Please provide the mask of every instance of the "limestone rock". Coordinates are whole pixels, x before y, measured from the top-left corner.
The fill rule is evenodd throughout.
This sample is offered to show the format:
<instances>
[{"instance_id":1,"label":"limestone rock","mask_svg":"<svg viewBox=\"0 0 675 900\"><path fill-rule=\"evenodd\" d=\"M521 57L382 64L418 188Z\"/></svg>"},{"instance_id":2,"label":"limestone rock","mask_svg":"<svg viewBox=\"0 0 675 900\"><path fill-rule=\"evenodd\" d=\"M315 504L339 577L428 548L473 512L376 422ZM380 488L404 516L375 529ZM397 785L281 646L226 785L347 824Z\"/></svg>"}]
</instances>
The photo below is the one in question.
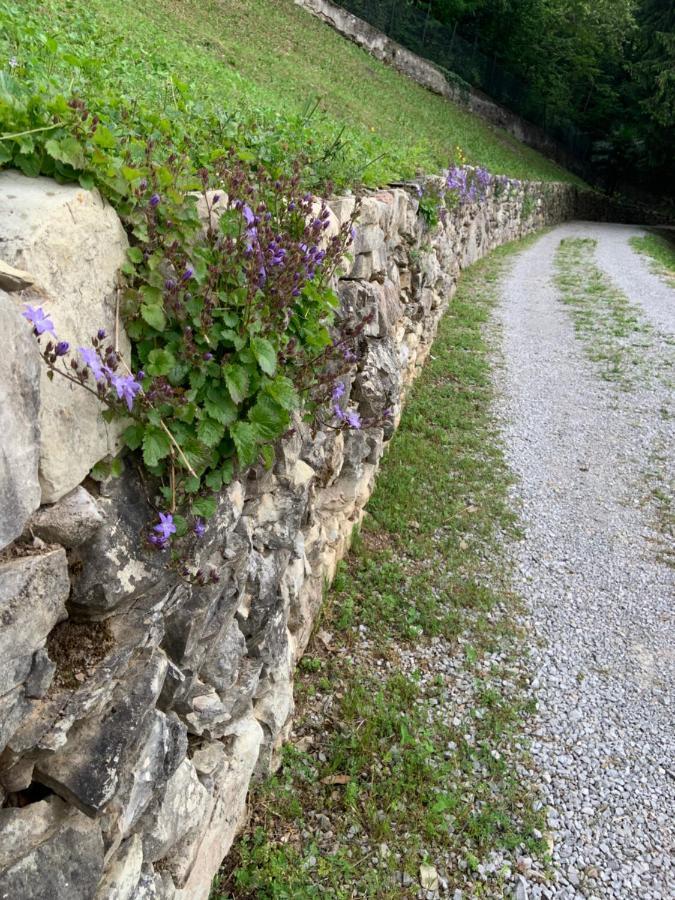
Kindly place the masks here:
<instances>
[{"instance_id":1,"label":"limestone rock","mask_svg":"<svg viewBox=\"0 0 675 900\"><path fill-rule=\"evenodd\" d=\"M255 720L250 719L239 722L228 753L229 765L223 768L216 780L216 794L211 813L204 825L192 842L182 847L181 853L168 858L167 863L177 888L175 900L208 900L213 875L218 869L243 821L245 814L248 785L256 763L262 738L262 729Z\"/></svg>"},{"instance_id":2,"label":"limestone rock","mask_svg":"<svg viewBox=\"0 0 675 900\"><path fill-rule=\"evenodd\" d=\"M145 813L138 826L143 836L144 857L146 861L154 862L166 856L182 840L189 840L189 833L197 831L201 827L211 801L210 795L200 782L194 765L186 758L167 783L161 798Z\"/></svg>"},{"instance_id":3,"label":"limestone rock","mask_svg":"<svg viewBox=\"0 0 675 900\"><path fill-rule=\"evenodd\" d=\"M329 199L327 205L335 216L340 227L350 220L354 212L356 204L356 197L349 195L345 196L337 197Z\"/></svg>"},{"instance_id":4,"label":"limestone rock","mask_svg":"<svg viewBox=\"0 0 675 900\"><path fill-rule=\"evenodd\" d=\"M48 688L54 669L43 647L49 633L56 624L67 617L65 606L70 587L65 550L59 549L41 554L10 559L0 564L0 683L0 753L32 706L30 698L41 697Z\"/></svg>"},{"instance_id":5,"label":"limestone rock","mask_svg":"<svg viewBox=\"0 0 675 900\"><path fill-rule=\"evenodd\" d=\"M218 221L223 213L228 207L229 197L224 191L209 189L205 195L202 191L196 192L191 192L197 199L196 205L199 218L206 231L210 225L213 229L217 227Z\"/></svg>"},{"instance_id":6,"label":"limestone rock","mask_svg":"<svg viewBox=\"0 0 675 900\"><path fill-rule=\"evenodd\" d=\"M60 185L47 178L28 178L14 171L0 172L0 256L6 264L30 271L40 291L30 289L13 300L19 309L26 302L42 306L52 319L59 339L68 341L73 348L88 345L92 336L103 327L114 340L117 273L126 258L127 238L118 216L96 191L86 191L75 185ZM48 379L43 365L41 380L40 417L40 479L43 503L55 502L81 482L96 462L117 450L121 424L105 424L101 416L102 406L96 398L62 378ZM128 362L131 348L122 330L119 335L119 348ZM20 349L6 344L17 366L24 365Z\"/></svg>"},{"instance_id":7,"label":"limestone rock","mask_svg":"<svg viewBox=\"0 0 675 900\"><path fill-rule=\"evenodd\" d=\"M33 900L47 896L52 900L92 900L103 868L103 843L99 825L67 805L57 797L49 798L22 808L0 809L0 897L9 900Z\"/></svg>"},{"instance_id":8,"label":"limestone rock","mask_svg":"<svg viewBox=\"0 0 675 900\"><path fill-rule=\"evenodd\" d=\"M121 605L152 589L157 593L168 587L173 579L166 567L167 554L154 550L144 542L143 536L151 527L153 514L137 474L127 469L122 475L103 484L97 506L103 522L90 539L78 545L72 552L71 560L78 574L74 579L71 601L72 614L78 619L97 620L106 618Z\"/></svg>"},{"instance_id":9,"label":"limestone rock","mask_svg":"<svg viewBox=\"0 0 675 900\"><path fill-rule=\"evenodd\" d=\"M29 530L44 541L58 543L70 549L80 545L90 538L104 521L94 498L84 487L78 486L71 492L52 505L42 507L34 514L29 523Z\"/></svg>"},{"instance_id":10,"label":"limestone rock","mask_svg":"<svg viewBox=\"0 0 675 900\"><path fill-rule=\"evenodd\" d=\"M130 796L134 801L134 813L142 811L142 806L134 796L135 785L148 782L144 803L150 802L153 788L152 779L164 773L164 781L172 772L163 770L172 753L170 729L163 715L153 710L165 677L167 662L164 654L156 650L141 650L111 695L111 700L102 713L76 721L69 731L65 745L50 754L41 756L36 763L35 779L51 788L89 815L100 815L117 794L127 772L133 773L134 777L126 796L117 802L121 814L127 810Z\"/></svg>"},{"instance_id":11,"label":"limestone rock","mask_svg":"<svg viewBox=\"0 0 675 900\"><path fill-rule=\"evenodd\" d=\"M38 422L40 405L40 357L28 324L7 294L0 290L0 332L3 336L5 350L0 356L0 487L0 550L20 535L29 516L39 506L41 493L38 476L40 430Z\"/></svg>"},{"instance_id":12,"label":"limestone rock","mask_svg":"<svg viewBox=\"0 0 675 900\"><path fill-rule=\"evenodd\" d=\"M34 284L34 279L29 273L11 266L0 259L0 290L5 291L9 293L22 291L30 287Z\"/></svg>"},{"instance_id":13,"label":"limestone rock","mask_svg":"<svg viewBox=\"0 0 675 900\"><path fill-rule=\"evenodd\" d=\"M122 844L114 857L107 867L103 877L98 887L94 900L134 900L136 889L140 880L143 861L143 854L141 838L138 834L135 834Z\"/></svg>"}]
</instances>

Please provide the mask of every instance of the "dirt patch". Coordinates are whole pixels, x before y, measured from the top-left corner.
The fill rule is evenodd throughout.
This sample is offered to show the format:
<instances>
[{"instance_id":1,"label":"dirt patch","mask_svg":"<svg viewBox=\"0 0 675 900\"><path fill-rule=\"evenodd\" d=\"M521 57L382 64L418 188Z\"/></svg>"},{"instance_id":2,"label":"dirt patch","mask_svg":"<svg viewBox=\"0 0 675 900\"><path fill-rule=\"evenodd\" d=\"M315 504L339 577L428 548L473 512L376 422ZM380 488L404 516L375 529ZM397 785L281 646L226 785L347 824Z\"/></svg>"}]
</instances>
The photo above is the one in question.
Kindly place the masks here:
<instances>
[{"instance_id":1,"label":"dirt patch","mask_svg":"<svg viewBox=\"0 0 675 900\"><path fill-rule=\"evenodd\" d=\"M97 665L101 662L114 646L114 640L107 622L79 623L68 620L54 627L47 640L47 649L50 657L57 666L49 695L64 689L71 690L80 686L95 672Z\"/></svg>"},{"instance_id":2,"label":"dirt patch","mask_svg":"<svg viewBox=\"0 0 675 900\"><path fill-rule=\"evenodd\" d=\"M36 538L36 543L32 544L19 541L12 544L0 551L0 564L7 562L14 559L43 555L54 550L61 549L60 544L48 544Z\"/></svg>"}]
</instances>

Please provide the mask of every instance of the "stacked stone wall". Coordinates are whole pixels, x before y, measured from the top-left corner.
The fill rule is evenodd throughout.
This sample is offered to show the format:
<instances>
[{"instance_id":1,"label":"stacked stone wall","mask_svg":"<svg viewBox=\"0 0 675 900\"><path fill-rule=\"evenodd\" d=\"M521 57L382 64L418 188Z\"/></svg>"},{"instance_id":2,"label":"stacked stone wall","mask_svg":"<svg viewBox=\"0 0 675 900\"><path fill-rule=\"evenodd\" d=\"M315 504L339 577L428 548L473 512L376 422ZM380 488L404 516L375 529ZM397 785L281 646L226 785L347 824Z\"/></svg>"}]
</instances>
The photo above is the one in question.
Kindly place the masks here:
<instances>
[{"instance_id":1,"label":"stacked stone wall","mask_svg":"<svg viewBox=\"0 0 675 900\"><path fill-rule=\"evenodd\" d=\"M77 347L102 325L129 351L117 314L117 274L128 242L114 211L94 192L7 172L0 174L0 314L4 346L0 358L0 811L0 898L205 900L213 877L243 821L250 779L271 771L293 720L293 672L306 646L326 589L363 515L384 450L397 425L407 390L429 352L439 320L451 301L461 270L503 243L575 215L581 198L571 185L516 184L498 197L491 187L484 202L460 206L432 228L420 213L416 190L403 185L363 196L352 261L336 285L345 317L373 313L362 339L361 355L347 383L347 393L364 418L378 417L386 425L347 432L311 427L299 418L292 433L280 442L273 469L254 468L224 490L199 550L199 563L218 568L220 583L203 587L187 584L167 568L162 554L148 550L141 536L153 514L142 478L128 455L120 477L96 483L87 474L94 463L118 451L118 432L102 420L96 400L63 380L48 381L22 311L25 302L43 305L59 323L59 336ZM347 195L330 200L334 226L350 218L356 199Z\"/></svg>"}]
</instances>

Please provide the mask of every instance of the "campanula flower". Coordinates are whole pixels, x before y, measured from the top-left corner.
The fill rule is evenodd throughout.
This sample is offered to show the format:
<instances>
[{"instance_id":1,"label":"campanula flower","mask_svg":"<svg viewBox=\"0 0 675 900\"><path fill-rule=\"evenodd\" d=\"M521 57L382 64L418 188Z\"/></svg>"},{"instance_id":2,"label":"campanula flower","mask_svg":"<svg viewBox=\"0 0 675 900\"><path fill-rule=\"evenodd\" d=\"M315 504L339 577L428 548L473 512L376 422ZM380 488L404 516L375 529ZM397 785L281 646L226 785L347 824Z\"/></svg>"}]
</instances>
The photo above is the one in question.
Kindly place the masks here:
<instances>
[{"instance_id":1,"label":"campanula flower","mask_svg":"<svg viewBox=\"0 0 675 900\"><path fill-rule=\"evenodd\" d=\"M132 409L136 394L140 391L141 387L140 383L134 379L133 375L124 376L112 375L111 382L117 393L118 398L125 400L130 412Z\"/></svg>"},{"instance_id":2,"label":"campanula flower","mask_svg":"<svg viewBox=\"0 0 675 900\"><path fill-rule=\"evenodd\" d=\"M159 512L159 523L155 525L153 529L157 534L162 542L165 543L169 541L172 534L176 533L176 527L171 513L163 513Z\"/></svg>"},{"instance_id":3,"label":"campanula flower","mask_svg":"<svg viewBox=\"0 0 675 900\"><path fill-rule=\"evenodd\" d=\"M96 381L99 382L105 380L104 370L109 371L107 366L104 366L98 354L95 349L81 347L77 349L84 361L86 366L90 369Z\"/></svg>"},{"instance_id":4,"label":"campanula flower","mask_svg":"<svg viewBox=\"0 0 675 900\"><path fill-rule=\"evenodd\" d=\"M53 323L49 317L40 306L36 308L28 305L22 314L33 326L36 335L40 335L47 332L56 337Z\"/></svg>"}]
</instances>

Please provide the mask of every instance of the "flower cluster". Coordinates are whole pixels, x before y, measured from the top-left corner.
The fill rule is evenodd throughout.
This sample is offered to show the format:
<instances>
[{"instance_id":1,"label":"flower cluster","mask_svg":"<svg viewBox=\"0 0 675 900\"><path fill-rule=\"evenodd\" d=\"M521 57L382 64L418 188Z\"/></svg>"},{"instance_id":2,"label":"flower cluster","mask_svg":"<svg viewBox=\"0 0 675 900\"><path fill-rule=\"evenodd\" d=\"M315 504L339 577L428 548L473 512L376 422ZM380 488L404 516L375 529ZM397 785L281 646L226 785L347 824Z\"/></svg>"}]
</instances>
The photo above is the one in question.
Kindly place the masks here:
<instances>
[{"instance_id":1,"label":"flower cluster","mask_svg":"<svg viewBox=\"0 0 675 900\"><path fill-rule=\"evenodd\" d=\"M364 424L357 411L344 408L344 376L357 361L359 341L367 320L354 324L335 316L339 305L332 280L353 240L353 220L338 228L327 205L300 188L300 165L290 174L273 177L261 169L251 174L233 152L214 163L211 171L199 171L209 223L201 221L195 195L182 186L190 184L186 160L170 159L160 177L149 161L135 187L133 204L125 219L132 236L121 306L126 331L132 343L132 360L124 361L101 329L87 346L73 347L57 338L57 327L43 308L27 307L24 314L38 339L48 338L41 351L52 378L57 373L97 396L113 414L129 422L123 437L130 451L139 451L155 492L158 519L148 524L147 544L162 552L189 533L198 540L206 535L206 520L216 511L218 493L237 471L261 461L271 466L275 442L291 429L294 410L301 408L305 414L328 408L335 427L360 429ZM172 551L172 563L183 569L179 548Z\"/></svg>"},{"instance_id":2,"label":"flower cluster","mask_svg":"<svg viewBox=\"0 0 675 900\"><path fill-rule=\"evenodd\" d=\"M332 411L335 418L338 422L347 424L350 428L359 429L362 427L362 421L358 412L344 409L340 401L344 396L346 391L344 383L338 382L332 390Z\"/></svg>"},{"instance_id":3,"label":"flower cluster","mask_svg":"<svg viewBox=\"0 0 675 900\"><path fill-rule=\"evenodd\" d=\"M466 165L451 167L446 175L445 184L446 189L454 194L460 205L477 202L486 198L489 189L493 182L493 176L483 167L474 168Z\"/></svg>"},{"instance_id":4,"label":"flower cluster","mask_svg":"<svg viewBox=\"0 0 675 900\"><path fill-rule=\"evenodd\" d=\"M42 308L27 305L22 314L33 327L33 332L38 340L45 333L54 337L40 351L51 373L57 372L85 386L92 377L97 388L91 388L109 406L114 406L112 399L112 392L125 403L128 412L132 412L136 398L141 389L142 371L135 377L131 372L122 375L119 370L122 363L121 355L111 345L105 346L106 332L100 328L90 347L77 347L80 359L71 358L69 364L65 362L71 351L70 343L57 338L54 324L48 314ZM62 362L63 370L56 368L58 361Z\"/></svg>"}]
</instances>

